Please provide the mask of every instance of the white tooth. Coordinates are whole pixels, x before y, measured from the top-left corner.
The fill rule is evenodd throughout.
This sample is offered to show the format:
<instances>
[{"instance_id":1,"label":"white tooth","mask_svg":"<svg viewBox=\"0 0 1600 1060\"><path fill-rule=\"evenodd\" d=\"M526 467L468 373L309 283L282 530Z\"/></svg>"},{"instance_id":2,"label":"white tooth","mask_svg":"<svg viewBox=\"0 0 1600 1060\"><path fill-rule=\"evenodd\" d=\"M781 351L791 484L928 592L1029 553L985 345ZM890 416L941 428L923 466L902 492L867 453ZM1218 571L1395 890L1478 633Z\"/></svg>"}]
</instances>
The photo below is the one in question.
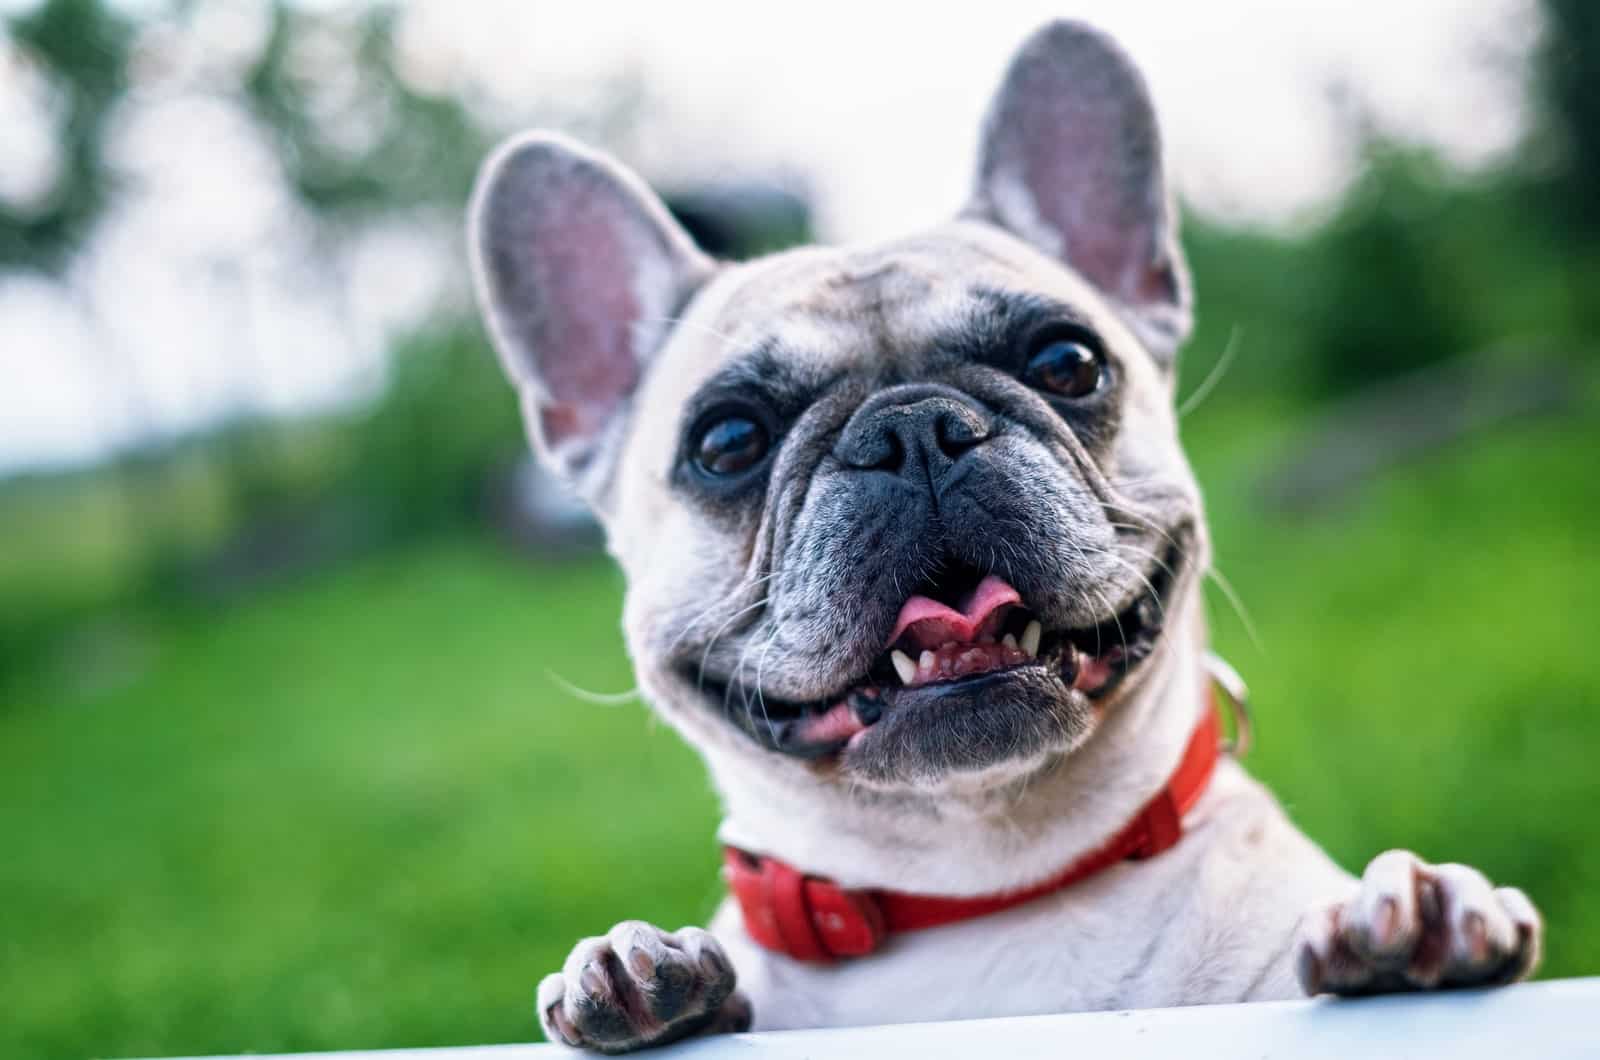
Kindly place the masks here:
<instances>
[{"instance_id":1,"label":"white tooth","mask_svg":"<svg viewBox=\"0 0 1600 1060\"><path fill-rule=\"evenodd\" d=\"M897 673L904 684L910 685L916 677L916 666L904 652L897 649L891 652L891 660Z\"/></svg>"},{"instance_id":2,"label":"white tooth","mask_svg":"<svg viewBox=\"0 0 1600 1060\"><path fill-rule=\"evenodd\" d=\"M1002 645L1006 648L1013 650L1018 650L1018 645L1017 640L1013 634L1007 633L1002 640Z\"/></svg>"},{"instance_id":3,"label":"white tooth","mask_svg":"<svg viewBox=\"0 0 1600 1060\"><path fill-rule=\"evenodd\" d=\"M932 672L936 663L936 657L932 651L926 649L922 651L918 660L918 668L923 671Z\"/></svg>"},{"instance_id":4,"label":"white tooth","mask_svg":"<svg viewBox=\"0 0 1600 1060\"><path fill-rule=\"evenodd\" d=\"M1037 655L1042 634L1042 626L1036 619L1029 622L1024 631L1020 641L1021 650L1031 658Z\"/></svg>"}]
</instances>

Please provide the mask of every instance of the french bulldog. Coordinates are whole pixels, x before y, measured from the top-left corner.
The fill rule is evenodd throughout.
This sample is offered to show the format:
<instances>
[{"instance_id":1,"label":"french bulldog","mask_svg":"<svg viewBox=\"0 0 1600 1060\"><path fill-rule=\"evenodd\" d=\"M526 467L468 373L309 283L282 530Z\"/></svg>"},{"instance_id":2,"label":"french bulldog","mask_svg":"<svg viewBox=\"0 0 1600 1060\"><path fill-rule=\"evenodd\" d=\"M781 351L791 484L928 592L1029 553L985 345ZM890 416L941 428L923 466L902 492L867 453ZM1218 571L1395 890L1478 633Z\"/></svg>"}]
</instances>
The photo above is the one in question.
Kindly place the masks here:
<instances>
[{"instance_id":1,"label":"french bulldog","mask_svg":"<svg viewBox=\"0 0 1600 1060\"><path fill-rule=\"evenodd\" d=\"M706 930L624 922L578 946L537 988L538 1015L548 1038L600 1052L623 1052L707 1032L939 1020L1500 984L1529 975L1540 955L1542 922L1527 897L1468 868L1390 850L1353 879L1294 827L1270 794L1224 756L1155 856L1114 860L1068 885L1037 886L1101 850L1162 791L1194 747L1207 704L1206 637L1197 584L1210 553L1200 494L1180 444L1174 408L1175 356L1191 325L1191 293L1151 98L1131 59L1101 32L1071 21L1040 28L1014 56L984 123L971 198L950 221L916 236L875 246L805 247L734 265L704 255L638 177L610 158L548 131L517 136L484 163L469 215L478 300L538 453L593 509L628 580L623 625L642 694L703 756L725 807L720 839L751 864L785 867L758 886L823 882L846 893L999 901L996 910L888 935L866 955L795 951L730 898Z\"/></svg>"}]
</instances>

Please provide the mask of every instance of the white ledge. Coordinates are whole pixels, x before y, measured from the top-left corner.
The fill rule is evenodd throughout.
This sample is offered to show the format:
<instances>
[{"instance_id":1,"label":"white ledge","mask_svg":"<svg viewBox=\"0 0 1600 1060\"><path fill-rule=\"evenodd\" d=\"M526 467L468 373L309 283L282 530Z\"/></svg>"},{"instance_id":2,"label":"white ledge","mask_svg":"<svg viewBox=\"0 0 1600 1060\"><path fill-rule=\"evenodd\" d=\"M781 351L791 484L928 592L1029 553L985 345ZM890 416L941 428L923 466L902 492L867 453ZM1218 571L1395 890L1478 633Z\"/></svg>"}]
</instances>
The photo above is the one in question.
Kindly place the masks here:
<instances>
[{"instance_id":1,"label":"white ledge","mask_svg":"<svg viewBox=\"0 0 1600 1060\"><path fill-rule=\"evenodd\" d=\"M699 1039L641 1054L651 1060L816 1060L820 1058L885 1058L905 1056L928 1060L1104 1058L1111 1060L1181 1057L1185 1060L1278 1058L1344 1060L1388 1056L1499 1060L1520 1056L1545 1060L1600 1057L1600 977L1531 983L1503 989L1402 995L1357 1000L1328 999L1023 1017L854 1028L742 1034ZM499 1045L474 1047L299 1055L374 1060L550 1060L577 1055L571 1050L551 1045Z\"/></svg>"}]
</instances>

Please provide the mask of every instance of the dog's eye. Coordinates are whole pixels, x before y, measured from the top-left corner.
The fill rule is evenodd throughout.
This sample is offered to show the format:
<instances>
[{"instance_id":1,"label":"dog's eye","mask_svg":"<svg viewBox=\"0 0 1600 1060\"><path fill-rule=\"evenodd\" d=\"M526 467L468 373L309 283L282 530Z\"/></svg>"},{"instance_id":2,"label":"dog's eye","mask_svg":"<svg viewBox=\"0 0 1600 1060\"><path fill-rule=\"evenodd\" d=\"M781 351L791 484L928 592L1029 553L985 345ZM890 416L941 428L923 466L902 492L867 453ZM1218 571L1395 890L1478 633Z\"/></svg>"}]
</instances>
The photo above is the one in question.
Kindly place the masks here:
<instances>
[{"instance_id":1,"label":"dog's eye","mask_svg":"<svg viewBox=\"0 0 1600 1060\"><path fill-rule=\"evenodd\" d=\"M755 466L765 455L769 446L769 439L766 429L750 418L738 415L730 415L713 422L703 429L695 448L694 459L697 465L708 474L721 476L736 474Z\"/></svg>"},{"instance_id":2,"label":"dog's eye","mask_svg":"<svg viewBox=\"0 0 1600 1060\"><path fill-rule=\"evenodd\" d=\"M1105 373L1103 361L1099 353L1086 342L1075 338L1054 338L1041 344L1029 360L1023 377L1029 384L1066 398L1080 398L1095 392L1101 385Z\"/></svg>"}]
</instances>

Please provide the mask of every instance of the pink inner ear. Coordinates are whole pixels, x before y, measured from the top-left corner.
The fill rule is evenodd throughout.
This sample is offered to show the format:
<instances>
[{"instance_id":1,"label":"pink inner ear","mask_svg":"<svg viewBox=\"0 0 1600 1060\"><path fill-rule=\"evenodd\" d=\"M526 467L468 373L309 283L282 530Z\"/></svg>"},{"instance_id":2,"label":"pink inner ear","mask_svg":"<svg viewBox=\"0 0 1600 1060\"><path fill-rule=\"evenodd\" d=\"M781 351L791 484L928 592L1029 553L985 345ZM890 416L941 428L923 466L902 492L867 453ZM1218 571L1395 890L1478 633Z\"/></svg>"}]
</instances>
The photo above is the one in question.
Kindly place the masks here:
<instances>
[{"instance_id":1,"label":"pink inner ear","mask_svg":"<svg viewBox=\"0 0 1600 1060\"><path fill-rule=\"evenodd\" d=\"M592 436L638 382L641 367L635 350L635 329L643 315L635 285L639 262L624 233L634 219L611 196L555 196L556 201L542 204L536 251L528 257L538 271L532 282L542 293L543 312L533 347L539 360L538 371L550 400L539 417L546 441L553 445L574 437Z\"/></svg>"},{"instance_id":2,"label":"pink inner ear","mask_svg":"<svg viewBox=\"0 0 1600 1060\"><path fill-rule=\"evenodd\" d=\"M1047 252L1063 259L1101 290L1134 307L1177 307L1185 299L1180 262L1175 258L1155 115L1141 77L1129 59L1108 37L1081 24L1064 21L1049 24L1029 38L1015 58L993 104L985 131L978 201L990 217Z\"/></svg>"},{"instance_id":3,"label":"pink inner ear","mask_svg":"<svg viewBox=\"0 0 1600 1060\"><path fill-rule=\"evenodd\" d=\"M1064 254L1074 267L1102 289L1136 302L1171 293L1151 288L1165 286L1150 263L1156 243L1153 227L1162 204L1158 201L1138 209L1149 177L1126 166L1121 116L1100 106L1078 106L1046 97L1020 116L1019 150L1025 182L1043 219L1062 236Z\"/></svg>"}]
</instances>

